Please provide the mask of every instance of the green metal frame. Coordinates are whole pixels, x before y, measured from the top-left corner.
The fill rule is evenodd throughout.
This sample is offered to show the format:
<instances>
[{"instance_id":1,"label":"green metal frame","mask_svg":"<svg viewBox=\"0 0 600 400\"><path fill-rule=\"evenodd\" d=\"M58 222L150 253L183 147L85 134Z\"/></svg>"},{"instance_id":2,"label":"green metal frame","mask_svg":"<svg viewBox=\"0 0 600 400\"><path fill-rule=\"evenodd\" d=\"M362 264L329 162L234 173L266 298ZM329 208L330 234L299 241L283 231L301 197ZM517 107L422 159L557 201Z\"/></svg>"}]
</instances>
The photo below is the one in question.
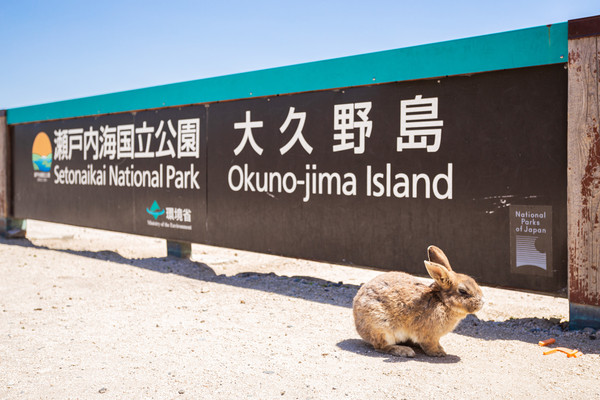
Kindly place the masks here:
<instances>
[{"instance_id":1,"label":"green metal frame","mask_svg":"<svg viewBox=\"0 0 600 400\"><path fill-rule=\"evenodd\" d=\"M568 22L556 24L450 41L327 60L198 80L24 107L7 109L7 121L9 125L49 120L177 106L329 89L484 72L568 62Z\"/></svg>"}]
</instances>

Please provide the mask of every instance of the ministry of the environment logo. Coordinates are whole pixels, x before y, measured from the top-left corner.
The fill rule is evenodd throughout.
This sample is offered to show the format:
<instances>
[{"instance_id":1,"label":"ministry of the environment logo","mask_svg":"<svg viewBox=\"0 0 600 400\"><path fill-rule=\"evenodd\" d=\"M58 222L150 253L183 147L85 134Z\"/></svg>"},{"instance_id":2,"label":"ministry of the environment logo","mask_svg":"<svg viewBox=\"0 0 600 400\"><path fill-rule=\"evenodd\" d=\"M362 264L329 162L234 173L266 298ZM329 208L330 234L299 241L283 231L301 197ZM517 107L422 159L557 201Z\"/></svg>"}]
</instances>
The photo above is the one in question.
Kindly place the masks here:
<instances>
[{"instance_id":1,"label":"ministry of the environment logo","mask_svg":"<svg viewBox=\"0 0 600 400\"><path fill-rule=\"evenodd\" d=\"M158 228L166 228L192 231L192 210L188 208L174 206L170 204L161 208L161 207L155 199L151 206L146 208L145 212L154 218L152 219L146 219L147 225ZM160 220L157 219L161 216Z\"/></svg>"},{"instance_id":2,"label":"ministry of the environment logo","mask_svg":"<svg viewBox=\"0 0 600 400\"><path fill-rule=\"evenodd\" d=\"M45 132L39 132L35 137L32 148L32 158L34 177L38 182L45 182L50 179L51 172L51 167L53 159L53 152L51 142L48 136Z\"/></svg>"},{"instance_id":3,"label":"ministry of the environment logo","mask_svg":"<svg viewBox=\"0 0 600 400\"><path fill-rule=\"evenodd\" d=\"M155 200L150 208L146 208L146 212L154 217L154 220L158 219L157 218L165 213L165 210L160 208L156 200Z\"/></svg>"}]
</instances>

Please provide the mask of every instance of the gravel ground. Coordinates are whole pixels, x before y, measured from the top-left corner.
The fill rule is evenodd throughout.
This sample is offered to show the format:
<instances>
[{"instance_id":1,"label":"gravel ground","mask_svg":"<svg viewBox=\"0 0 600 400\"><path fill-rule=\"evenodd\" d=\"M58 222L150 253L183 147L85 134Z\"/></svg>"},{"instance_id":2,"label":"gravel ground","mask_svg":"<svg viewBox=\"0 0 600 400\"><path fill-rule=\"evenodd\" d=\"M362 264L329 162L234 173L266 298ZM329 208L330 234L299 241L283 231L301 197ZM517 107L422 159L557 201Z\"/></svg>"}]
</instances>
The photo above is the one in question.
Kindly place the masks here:
<instances>
[{"instance_id":1,"label":"gravel ground","mask_svg":"<svg viewBox=\"0 0 600 400\"><path fill-rule=\"evenodd\" d=\"M0 399L413 399L443 398L562 399L600 399L599 371L600 365L600 332L563 330L568 313L567 299L484 287L487 304L477 315L470 316L440 341L449 355L444 358L431 358L420 352L413 360L377 353L360 339L353 326L351 302L359 286L381 272L193 244L191 261L166 257L166 244L163 240L29 220L28 239L0 239ZM580 349L585 355L570 359L563 354L543 355L537 341L554 337L558 346Z\"/></svg>"}]
</instances>

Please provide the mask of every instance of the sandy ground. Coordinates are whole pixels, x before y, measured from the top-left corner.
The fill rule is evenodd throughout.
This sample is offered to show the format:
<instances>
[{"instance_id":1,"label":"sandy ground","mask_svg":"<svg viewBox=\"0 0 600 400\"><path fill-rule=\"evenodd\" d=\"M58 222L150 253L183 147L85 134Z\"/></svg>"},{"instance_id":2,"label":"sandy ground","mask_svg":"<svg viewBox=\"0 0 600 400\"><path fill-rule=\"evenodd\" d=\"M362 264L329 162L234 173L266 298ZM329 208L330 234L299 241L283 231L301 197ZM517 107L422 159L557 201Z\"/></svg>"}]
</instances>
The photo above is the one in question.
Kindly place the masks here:
<instances>
[{"instance_id":1,"label":"sandy ground","mask_svg":"<svg viewBox=\"0 0 600 400\"><path fill-rule=\"evenodd\" d=\"M444 358L430 358L421 352L412 360L380 354L360 340L353 326L351 302L359 286L381 272L204 246L195 244L191 261L166 257L166 241L29 220L28 239L0 239L0 399L429 399L501 398L506 399L600 399L600 340L592 329L585 332L562 331L569 313L567 299L484 287L487 304L476 316L470 316L441 341L449 355ZM558 346L580 349L585 356L570 359L563 354L544 355L537 342L554 336Z\"/></svg>"}]
</instances>

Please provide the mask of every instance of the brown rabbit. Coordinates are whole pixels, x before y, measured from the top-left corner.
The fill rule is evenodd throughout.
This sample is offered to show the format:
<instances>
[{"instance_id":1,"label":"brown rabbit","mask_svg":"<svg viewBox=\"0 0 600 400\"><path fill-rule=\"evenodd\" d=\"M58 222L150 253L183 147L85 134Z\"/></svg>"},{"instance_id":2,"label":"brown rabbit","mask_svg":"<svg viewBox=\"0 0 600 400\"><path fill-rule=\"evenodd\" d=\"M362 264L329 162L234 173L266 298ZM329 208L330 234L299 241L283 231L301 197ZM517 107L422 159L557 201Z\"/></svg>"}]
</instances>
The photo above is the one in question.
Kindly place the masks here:
<instances>
[{"instance_id":1,"label":"brown rabbit","mask_svg":"<svg viewBox=\"0 0 600 400\"><path fill-rule=\"evenodd\" d=\"M427 248L429 261L425 261L425 267L434 281L431 285L427 286L410 275L400 272L388 272L376 277L361 287L353 301L353 311L356 328L361 337L372 345L378 351L399 356L414 357L416 352L410 347L398 344L405 343L418 344L428 356L446 356L445 351L439 343L440 338L454 329L460 320L470 313L474 313L481 309L484 303L481 289L471 277L453 271L446 256L442 250L434 246Z\"/></svg>"}]
</instances>

